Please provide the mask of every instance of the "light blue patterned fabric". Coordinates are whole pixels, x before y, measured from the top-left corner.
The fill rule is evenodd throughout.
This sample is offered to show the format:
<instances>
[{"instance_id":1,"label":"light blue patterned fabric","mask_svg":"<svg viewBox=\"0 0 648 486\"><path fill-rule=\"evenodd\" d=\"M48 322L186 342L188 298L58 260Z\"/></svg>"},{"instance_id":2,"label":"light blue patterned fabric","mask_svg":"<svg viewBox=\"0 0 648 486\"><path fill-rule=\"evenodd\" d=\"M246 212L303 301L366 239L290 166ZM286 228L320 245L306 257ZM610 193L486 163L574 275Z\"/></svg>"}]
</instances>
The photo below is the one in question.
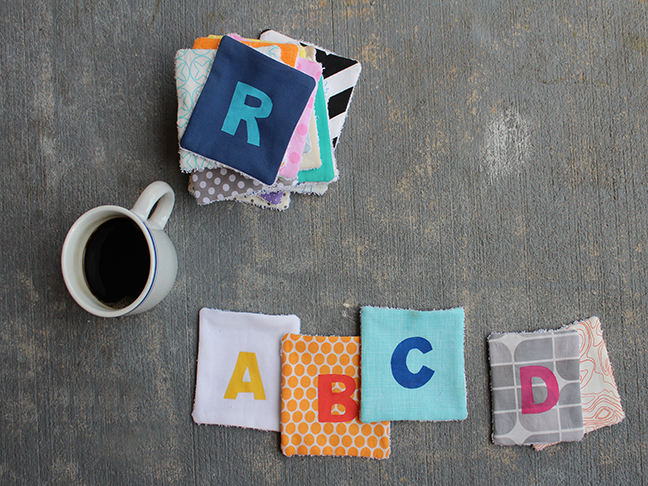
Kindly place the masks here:
<instances>
[{"instance_id":1,"label":"light blue patterned fabric","mask_svg":"<svg viewBox=\"0 0 648 486\"><path fill-rule=\"evenodd\" d=\"M464 368L464 312L461 308L433 311L422 311L369 307L362 307L361 312L361 422L401 420L434 421L463 420L467 417L466 390Z\"/></svg>"},{"instance_id":2,"label":"light blue patterned fabric","mask_svg":"<svg viewBox=\"0 0 648 486\"><path fill-rule=\"evenodd\" d=\"M177 121L178 139L182 138L196 103L202 91L212 66L217 51L213 49L203 49L199 50L189 49L183 49L176 52L175 63L176 86L178 101ZM180 148L180 166L182 171L189 172L202 168L208 167L207 161L203 158Z\"/></svg>"}]
</instances>

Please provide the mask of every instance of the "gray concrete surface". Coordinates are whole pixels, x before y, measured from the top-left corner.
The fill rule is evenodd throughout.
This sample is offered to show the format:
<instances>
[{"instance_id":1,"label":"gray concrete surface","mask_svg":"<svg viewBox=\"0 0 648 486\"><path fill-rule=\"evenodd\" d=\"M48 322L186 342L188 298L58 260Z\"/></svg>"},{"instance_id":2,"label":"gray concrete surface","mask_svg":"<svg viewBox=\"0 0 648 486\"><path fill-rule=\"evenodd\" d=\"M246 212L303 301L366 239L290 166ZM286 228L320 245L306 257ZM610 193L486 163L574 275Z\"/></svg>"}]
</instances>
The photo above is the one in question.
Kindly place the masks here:
<instances>
[{"instance_id":1,"label":"gray concrete surface","mask_svg":"<svg viewBox=\"0 0 648 486\"><path fill-rule=\"evenodd\" d=\"M29 1L6 0L0 4L1 245L0 308L0 484L242 484L493 484L646 484L647 399L647 229L648 5L640 0L390 2L381 0L232 2L195 0ZM461 423L395 422L392 429L392 457L385 461L350 458L284 458L277 433L193 424L191 415L197 348L198 310L204 306L241 311L300 315L303 333L357 335L362 304L426 310L462 306L466 312L466 365L469 417ZM268 27L305 39L361 61L364 68L337 154L342 177L324 197L295 197L287 213L272 212L232 203L198 207L186 192L186 177L178 172L173 65L174 52L206 34L236 32L252 38ZM527 448L497 447L491 443L489 376L485 337L491 332L553 328L594 315L600 316L627 417L624 423L588 435L581 443L562 444L540 453ZM107 321L87 314L68 295L59 269L61 247L68 228L83 211L102 204L131 205L150 182L162 179L173 185L178 199L167 229L179 252L179 275L170 295L154 310L139 316Z\"/></svg>"}]
</instances>

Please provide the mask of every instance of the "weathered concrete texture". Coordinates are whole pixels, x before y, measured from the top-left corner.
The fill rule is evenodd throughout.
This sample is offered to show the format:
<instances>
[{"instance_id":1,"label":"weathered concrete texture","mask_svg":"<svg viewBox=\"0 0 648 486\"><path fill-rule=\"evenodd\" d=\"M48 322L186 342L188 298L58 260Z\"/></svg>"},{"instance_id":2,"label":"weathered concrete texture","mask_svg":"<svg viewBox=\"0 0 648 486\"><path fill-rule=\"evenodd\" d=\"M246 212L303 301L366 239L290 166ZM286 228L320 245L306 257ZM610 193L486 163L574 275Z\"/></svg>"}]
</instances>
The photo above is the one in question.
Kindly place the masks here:
<instances>
[{"instance_id":1,"label":"weathered concrete texture","mask_svg":"<svg viewBox=\"0 0 648 486\"><path fill-rule=\"evenodd\" d=\"M377 0L240 2L151 0L99 2L6 0L0 4L1 178L0 204L3 210L0 343L0 481L4 484L521 484L642 484L646 482L647 339L648 231L646 152L648 141L648 7L644 1L390 2ZM352 458L284 458L279 450L279 434L215 426L196 426L191 419L199 309L203 306L253 312L298 314L304 333L357 335L362 304L426 310L462 306L466 313L466 364L469 417L461 423L394 422L392 458L382 462ZM186 176L179 173L175 127L174 53L204 34L234 32L253 37L270 27L360 60L364 68L337 154L342 177L324 197L294 197L290 210L280 214L234 203L198 207L186 192ZM622 424L587 435L582 443L562 444L540 453L527 448L496 447L491 443L489 378L485 337L491 332L554 328L595 314L601 318L627 418ZM109 321L86 315L67 294L59 269L61 247L68 228L83 211L101 204L132 205L143 188L160 178L177 190L176 208L167 228L180 260L178 280L166 301L145 315Z\"/></svg>"}]
</instances>

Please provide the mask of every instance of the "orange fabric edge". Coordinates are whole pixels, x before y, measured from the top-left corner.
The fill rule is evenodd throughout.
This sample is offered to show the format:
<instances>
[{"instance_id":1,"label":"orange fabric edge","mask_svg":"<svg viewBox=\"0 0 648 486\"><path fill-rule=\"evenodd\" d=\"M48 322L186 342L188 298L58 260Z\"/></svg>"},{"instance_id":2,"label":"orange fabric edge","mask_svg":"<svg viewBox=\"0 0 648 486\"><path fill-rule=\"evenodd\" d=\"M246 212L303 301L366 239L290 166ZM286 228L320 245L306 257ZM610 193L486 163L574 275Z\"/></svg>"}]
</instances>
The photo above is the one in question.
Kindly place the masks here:
<instances>
[{"instance_id":1,"label":"orange fabric edge","mask_svg":"<svg viewBox=\"0 0 648 486\"><path fill-rule=\"evenodd\" d=\"M296 62L299 52L299 46L292 44L276 43L253 39L245 39L241 42L250 47L263 47L276 45L280 47L281 53L281 58L283 62L292 67L296 66ZM223 36L210 36L208 37L200 37L195 40L192 49L217 49Z\"/></svg>"}]
</instances>

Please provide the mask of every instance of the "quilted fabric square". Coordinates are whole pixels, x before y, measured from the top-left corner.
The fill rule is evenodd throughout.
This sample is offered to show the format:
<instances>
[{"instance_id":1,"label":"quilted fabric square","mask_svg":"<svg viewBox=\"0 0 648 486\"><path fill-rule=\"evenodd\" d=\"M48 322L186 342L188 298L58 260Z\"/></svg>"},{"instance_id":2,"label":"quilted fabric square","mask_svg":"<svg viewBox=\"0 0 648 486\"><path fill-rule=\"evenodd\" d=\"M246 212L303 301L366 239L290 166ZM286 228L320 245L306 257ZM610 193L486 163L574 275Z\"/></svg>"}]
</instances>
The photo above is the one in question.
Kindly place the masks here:
<instances>
[{"instance_id":1,"label":"quilted fabric square","mask_svg":"<svg viewBox=\"0 0 648 486\"><path fill-rule=\"evenodd\" d=\"M267 186L263 186L258 180L248 178L231 170L222 167L217 169L198 169L191 174L189 192L193 194L196 200L199 205L207 205L214 202L234 199L238 200L237 196L254 195L259 195L266 192L274 192L283 191L293 186L289 183L284 184L281 178L272 186L276 189L272 190Z\"/></svg>"},{"instance_id":2,"label":"quilted fabric square","mask_svg":"<svg viewBox=\"0 0 648 486\"><path fill-rule=\"evenodd\" d=\"M358 413L360 398L360 339L356 337L341 337L305 336L290 334L282 339L282 374L281 447L285 456L300 455L312 455L359 456L380 459L388 458L390 454L390 426L389 422L360 423Z\"/></svg>"},{"instance_id":3,"label":"quilted fabric square","mask_svg":"<svg viewBox=\"0 0 648 486\"><path fill-rule=\"evenodd\" d=\"M291 195L290 192L283 193L279 192L275 193L263 193L252 195L242 195L237 197L235 201L246 204L249 204L266 209L271 209L281 211L283 211L289 208Z\"/></svg>"},{"instance_id":4,"label":"quilted fabric square","mask_svg":"<svg viewBox=\"0 0 648 486\"><path fill-rule=\"evenodd\" d=\"M347 115L354 89L357 84L361 71L361 65L358 61L344 57L317 46L313 46L316 52L316 59L323 67L323 74L327 99L327 109L329 120L330 131L333 148L337 146L343 125ZM264 40L279 42L295 42L294 40L271 29L262 33L260 37Z\"/></svg>"},{"instance_id":5,"label":"quilted fabric square","mask_svg":"<svg viewBox=\"0 0 648 486\"><path fill-rule=\"evenodd\" d=\"M216 54L216 50L203 50L181 49L176 52L175 61L175 71L176 89L178 101L177 120L177 127L179 139L183 136L194 108L196 100L199 98L212 66ZM181 170L186 171L193 170L202 167L187 160L183 161L181 157Z\"/></svg>"},{"instance_id":6,"label":"quilted fabric square","mask_svg":"<svg viewBox=\"0 0 648 486\"><path fill-rule=\"evenodd\" d=\"M281 61L290 66L295 66L296 61L299 54L299 48L290 43L281 43L271 42L254 39L246 39L241 37L236 34L229 34L229 36L253 48L259 48L277 46L281 49ZM218 49L220 42L224 36L220 35L209 35L211 36L197 38L194 42L192 48L201 50L206 49Z\"/></svg>"},{"instance_id":7,"label":"quilted fabric square","mask_svg":"<svg viewBox=\"0 0 648 486\"><path fill-rule=\"evenodd\" d=\"M338 174L333 149L339 138L353 90L352 87L342 113L338 112L336 120L341 123L331 124L329 113L329 97L333 95L329 84L325 90L324 71L317 86L314 104L315 125L311 131L311 138L316 141L317 154L313 153L304 154L305 164L298 173L299 184L291 189L295 192L323 194L327 188L327 184L337 180ZM272 30L268 30L261 34L261 39L282 43L292 43L301 45L298 41ZM304 45L307 57L315 59L326 69L321 59L324 50L310 45ZM357 65L358 71L352 84L356 85L359 75L360 64L354 61L352 62ZM313 132L317 133L316 137L312 136ZM333 125L335 125L335 133L333 133Z\"/></svg>"},{"instance_id":8,"label":"quilted fabric square","mask_svg":"<svg viewBox=\"0 0 648 486\"><path fill-rule=\"evenodd\" d=\"M467 418L466 390L464 368L464 310L459 308L447 310L423 311L369 307L362 307L361 312L362 359L362 397L361 418L363 422L382 420L411 420L434 421L461 420Z\"/></svg>"},{"instance_id":9,"label":"quilted fabric square","mask_svg":"<svg viewBox=\"0 0 648 486\"><path fill-rule=\"evenodd\" d=\"M243 198L236 196L257 194L261 191L269 191L271 187L280 192L297 181L287 182L280 176L273 186L265 186L258 181L247 177L233 170L224 167L209 169L204 169L214 165L206 159L181 148L179 152L181 170L195 170L191 176L189 192L195 196L198 205L206 205L214 202L234 199L243 202ZM210 71L216 51L215 49L220 41L220 37L215 39L206 39L212 41L212 49L186 49L178 51L176 55L176 81L178 96L178 134L181 138ZM297 46L288 44L273 45L264 42L254 48L267 55L296 63ZM242 41L250 45L255 46L254 42ZM299 131L299 124L292 137ZM258 200L252 197L249 199Z\"/></svg>"},{"instance_id":10,"label":"quilted fabric square","mask_svg":"<svg viewBox=\"0 0 648 486\"><path fill-rule=\"evenodd\" d=\"M581 440L584 434L580 387L579 336L576 330L561 330L524 333L491 334L488 339L490 358L493 418L493 442L498 445L524 445Z\"/></svg>"},{"instance_id":11,"label":"quilted fabric square","mask_svg":"<svg viewBox=\"0 0 648 486\"><path fill-rule=\"evenodd\" d=\"M317 130L317 123L314 108L310 120L308 133L300 165L300 170L309 170L319 168L322 163L320 155L320 151Z\"/></svg>"},{"instance_id":12,"label":"quilted fabric square","mask_svg":"<svg viewBox=\"0 0 648 486\"><path fill-rule=\"evenodd\" d=\"M245 177L231 170L222 167L215 169L199 169L193 172L190 177L191 191L199 205L206 205L218 201L229 200L243 194L252 194L261 190L263 187L259 181Z\"/></svg>"},{"instance_id":13,"label":"quilted fabric square","mask_svg":"<svg viewBox=\"0 0 648 486\"><path fill-rule=\"evenodd\" d=\"M314 112L314 108L315 98L317 90L315 88L309 99L306 107L302 114L290 141L287 149L279 172L281 176L290 179L296 178L301 166L301 162L306 142L308 137L311 118ZM297 58L296 69L309 75L317 83L321 77L322 69L318 63L302 58Z\"/></svg>"},{"instance_id":14,"label":"quilted fabric square","mask_svg":"<svg viewBox=\"0 0 648 486\"><path fill-rule=\"evenodd\" d=\"M199 49L181 49L176 53L175 66L176 87L178 99L177 126L179 141L183 136L196 103L200 96L211 69L221 37L210 39L209 48ZM180 148L180 167L183 172L188 172L208 168L219 168L227 171L226 178L229 189L220 189L214 194L209 195L209 199L214 200L232 199L241 193L240 183L248 184L249 179L238 172L228 169L224 169L221 165L208 160L201 156ZM295 66L299 47L289 44L273 44L265 42L241 41L267 55L276 57L276 49L279 49L279 58L289 66ZM212 201L202 201L206 196L203 191L197 197L199 203L205 204ZM260 184L257 180L257 185L266 188Z\"/></svg>"},{"instance_id":15,"label":"quilted fabric square","mask_svg":"<svg viewBox=\"0 0 648 486\"><path fill-rule=\"evenodd\" d=\"M625 417L602 332L601 323L598 317L592 317L586 320L567 326L565 330L574 330L578 332L580 339L580 382L584 432L588 433L604 427L620 423ZM552 444L537 444L533 446L537 450L542 450Z\"/></svg>"},{"instance_id":16,"label":"quilted fabric square","mask_svg":"<svg viewBox=\"0 0 648 486\"><path fill-rule=\"evenodd\" d=\"M316 117L316 124L318 136L318 144L320 151L320 159L321 163L320 167L309 170L300 170L298 174L298 180L300 184L311 183L327 183L336 181L338 175L335 163L330 137L329 127L326 116L326 103L322 79L318 84L314 104L314 109Z\"/></svg>"},{"instance_id":17,"label":"quilted fabric square","mask_svg":"<svg viewBox=\"0 0 648 486\"><path fill-rule=\"evenodd\" d=\"M314 51L312 60L302 57L295 57L299 49L306 55L306 49L295 44L277 43L251 39L245 39L231 33L230 36L241 42L283 62L314 78L317 83L322 73L322 68L314 59ZM299 171L305 144L309 131L309 127L313 110L315 90L311 95L307 105L291 138L279 171L279 175L287 179L294 179ZM217 49L222 36L211 36L207 38L198 38L194 43L194 49L207 48Z\"/></svg>"},{"instance_id":18,"label":"quilted fabric square","mask_svg":"<svg viewBox=\"0 0 648 486\"><path fill-rule=\"evenodd\" d=\"M233 169L269 185L275 182L282 160L291 137L314 89L316 84L313 78L225 35L220 42L211 70L192 113L180 144L182 148Z\"/></svg>"},{"instance_id":19,"label":"quilted fabric square","mask_svg":"<svg viewBox=\"0 0 648 486\"><path fill-rule=\"evenodd\" d=\"M269 315L235 312L204 308L199 313L199 341L195 399L192 417L197 424L216 424L276 431L280 431L281 338L288 333L299 333L301 320L295 315Z\"/></svg>"},{"instance_id":20,"label":"quilted fabric square","mask_svg":"<svg viewBox=\"0 0 648 486\"><path fill-rule=\"evenodd\" d=\"M315 169L321 166L321 161L315 113L313 110L309 126L309 131L302 158L300 169L303 170ZM315 61L315 49L311 46L304 46L305 58L311 61Z\"/></svg>"}]
</instances>

